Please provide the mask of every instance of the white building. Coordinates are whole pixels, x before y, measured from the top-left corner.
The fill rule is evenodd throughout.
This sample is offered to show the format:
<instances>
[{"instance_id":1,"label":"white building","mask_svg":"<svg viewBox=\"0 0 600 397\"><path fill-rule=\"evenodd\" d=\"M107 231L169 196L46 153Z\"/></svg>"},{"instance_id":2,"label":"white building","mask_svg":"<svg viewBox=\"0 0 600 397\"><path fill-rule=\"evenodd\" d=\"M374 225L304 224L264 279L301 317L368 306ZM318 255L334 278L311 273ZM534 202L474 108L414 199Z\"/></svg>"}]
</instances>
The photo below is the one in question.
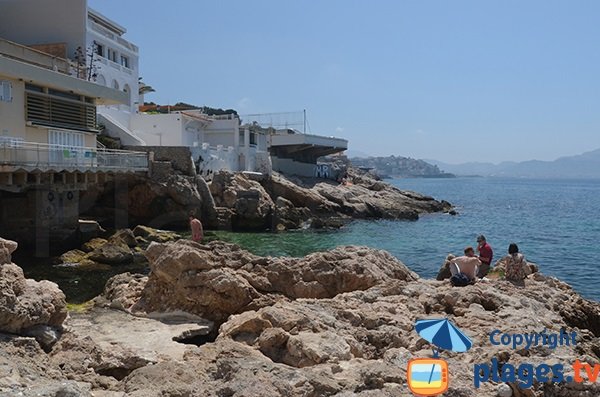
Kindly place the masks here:
<instances>
[{"instance_id":1,"label":"white building","mask_svg":"<svg viewBox=\"0 0 600 397\"><path fill-rule=\"evenodd\" d=\"M126 93L96 84L70 75L71 63L65 59L52 56L37 50L5 40L0 39L0 227L5 237L22 241L35 242L39 255L47 255L51 241L62 241L75 233L79 226L79 191L106 180L117 173L138 172L145 173L149 170L147 153L102 149L97 147L96 105L116 105L129 102Z\"/></svg>"},{"instance_id":2,"label":"white building","mask_svg":"<svg viewBox=\"0 0 600 397\"><path fill-rule=\"evenodd\" d=\"M267 137L261 129L247 125L241 126L239 118L233 114L217 116L211 116L204 114L199 110L188 110L162 114L149 114L141 113L131 116L131 128L134 134L142 140L149 146L186 146L191 148L192 156L198 167L199 173L208 180L214 173L221 170L234 171L248 171L265 173L269 174L271 170L271 164L267 144Z\"/></svg>"},{"instance_id":3,"label":"white building","mask_svg":"<svg viewBox=\"0 0 600 397\"><path fill-rule=\"evenodd\" d=\"M98 107L99 123L121 138L124 144L144 144L129 132L130 115L136 113L139 103L138 87L139 81L139 48L122 37L127 30L117 23L88 7L87 0L0 0L0 37L50 54L58 57L70 59L73 63L71 73L104 86L126 92L129 96L126 104Z\"/></svg>"}]
</instances>

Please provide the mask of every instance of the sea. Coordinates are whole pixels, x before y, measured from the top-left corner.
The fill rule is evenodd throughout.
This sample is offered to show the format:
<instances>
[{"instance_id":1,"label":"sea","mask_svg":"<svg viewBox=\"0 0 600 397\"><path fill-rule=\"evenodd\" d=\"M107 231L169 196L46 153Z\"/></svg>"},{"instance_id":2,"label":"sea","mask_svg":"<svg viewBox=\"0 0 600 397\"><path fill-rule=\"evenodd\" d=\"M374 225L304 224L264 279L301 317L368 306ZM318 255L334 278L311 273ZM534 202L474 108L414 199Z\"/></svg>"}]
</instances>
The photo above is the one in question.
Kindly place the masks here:
<instances>
[{"instance_id":1,"label":"sea","mask_svg":"<svg viewBox=\"0 0 600 397\"><path fill-rule=\"evenodd\" d=\"M476 246L476 237L483 233L494 250L494 261L506 255L509 243L515 242L529 261L537 263L544 274L555 276L565 281L586 298L600 301L600 229L600 180L534 179L466 177L447 179L390 179L386 181L404 190L411 190L451 202L457 209L459 215L439 214L425 214L418 221L364 220L354 221L341 229L320 231L307 230L272 233L248 233L216 232L218 238L235 243L256 254L264 256L303 256L313 252L346 245L361 245L387 250L422 277L434 277L448 253L461 254L466 246ZM37 279L49 279L58 283L71 303L79 303L92 298L101 292L107 279L119 271L144 271L144 269L76 269L52 266L48 261L15 258L15 262L22 266L27 276Z\"/></svg>"},{"instance_id":2,"label":"sea","mask_svg":"<svg viewBox=\"0 0 600 397\"><path fill-rule=\"evenodd\" d=\"M414 191L451 202L457 209L459 215L439 214L423 214L418 221L393 221L389 220L355 221L340 230L330 231L301 231L277 233L219 233L221 238L235 243L259 255L286 256L301 256L317 251L345 245L362 245L387 250L422 277L435 277L447 254L461 254L466 246L476 246L476 237L482 233L494 250L494 262L507 254L508 244L515 242L528 261L538 264L541 272L554 276L568 283L584 297L600 301L600 222L600 180L494 178L490 177L459 177L446 179L430 179L414 178L385 180L401 189Z\"/></svg>"}]
</instances>

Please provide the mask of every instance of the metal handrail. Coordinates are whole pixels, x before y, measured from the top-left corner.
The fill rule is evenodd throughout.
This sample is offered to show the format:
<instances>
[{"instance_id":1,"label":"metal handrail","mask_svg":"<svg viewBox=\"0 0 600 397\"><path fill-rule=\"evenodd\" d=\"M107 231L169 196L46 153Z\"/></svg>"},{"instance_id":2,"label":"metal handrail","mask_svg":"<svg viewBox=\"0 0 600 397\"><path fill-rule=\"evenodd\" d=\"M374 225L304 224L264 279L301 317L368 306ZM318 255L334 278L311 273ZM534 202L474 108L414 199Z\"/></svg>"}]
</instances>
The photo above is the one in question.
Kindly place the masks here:
<instances>
[{"instance_id":1,"label":"metal handrail","mask_svg":"<svg viewBox=\"0 0 600 397\"><path fill-rule=\"evenodd\" d=\"M99 148L28 142L12 139L14 140L0 140L0 165L34 167L42 170L46 168L51 169L60 168L79 169L83 171L88 171L96 169L107 169L117 171L148 171L148 153L144 152Z\"/></svg>"}]
</instances>

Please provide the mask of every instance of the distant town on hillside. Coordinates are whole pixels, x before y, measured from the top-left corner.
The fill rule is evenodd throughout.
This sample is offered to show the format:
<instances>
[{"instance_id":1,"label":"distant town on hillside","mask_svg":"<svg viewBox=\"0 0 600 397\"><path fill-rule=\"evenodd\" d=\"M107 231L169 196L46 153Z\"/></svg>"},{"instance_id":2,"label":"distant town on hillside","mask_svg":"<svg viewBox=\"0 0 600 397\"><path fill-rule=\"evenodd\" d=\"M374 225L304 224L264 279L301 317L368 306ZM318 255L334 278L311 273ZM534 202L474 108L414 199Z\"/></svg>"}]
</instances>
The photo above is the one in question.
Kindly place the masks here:
<instances>
[{"instance_id":1,"label":"distant town on hillside","mask_svg":"<svg viewBox=\"0 0 600 397\"><path fill-rule=\"evenodd\" d=\"M371 170L383 178L404 178L408 177L431 178L454 178L454 174L444 172L436 165L431 164L425 161L408 157L396 156L392 155L387 157L369 157L365 158L359 157L354 157L350 159L351 163L356 167L367 168Z\"/></svg>"}]
</instances>

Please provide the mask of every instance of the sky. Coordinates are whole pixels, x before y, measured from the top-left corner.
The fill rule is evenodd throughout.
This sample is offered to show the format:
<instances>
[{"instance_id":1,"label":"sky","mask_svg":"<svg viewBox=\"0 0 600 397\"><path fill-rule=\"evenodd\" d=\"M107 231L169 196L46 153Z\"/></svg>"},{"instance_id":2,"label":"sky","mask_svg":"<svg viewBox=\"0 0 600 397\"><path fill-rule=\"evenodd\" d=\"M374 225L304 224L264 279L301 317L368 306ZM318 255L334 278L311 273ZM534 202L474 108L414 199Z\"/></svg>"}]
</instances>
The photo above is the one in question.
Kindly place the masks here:
<instances>
[{"instance_id":1,"label":"sky","mask_svg":"<svg viewBox=\"0 0 600 397\"><path fill-rule=\"evenodd\" d=\"M308 132L349 139L349 149L372 155L396 155L458 163L469 161L497 162L535 159L548 160L600 148L600 22L600 2L587 0L569 1L505 1L337 0L319 1L243 0L193 1L89 0L89 5L128 29L124 37L140 46L140 76L157 90L145 99L163 104L182 102L237 110L241 114L307 111Z\"/></svg>"}]
</instances>

